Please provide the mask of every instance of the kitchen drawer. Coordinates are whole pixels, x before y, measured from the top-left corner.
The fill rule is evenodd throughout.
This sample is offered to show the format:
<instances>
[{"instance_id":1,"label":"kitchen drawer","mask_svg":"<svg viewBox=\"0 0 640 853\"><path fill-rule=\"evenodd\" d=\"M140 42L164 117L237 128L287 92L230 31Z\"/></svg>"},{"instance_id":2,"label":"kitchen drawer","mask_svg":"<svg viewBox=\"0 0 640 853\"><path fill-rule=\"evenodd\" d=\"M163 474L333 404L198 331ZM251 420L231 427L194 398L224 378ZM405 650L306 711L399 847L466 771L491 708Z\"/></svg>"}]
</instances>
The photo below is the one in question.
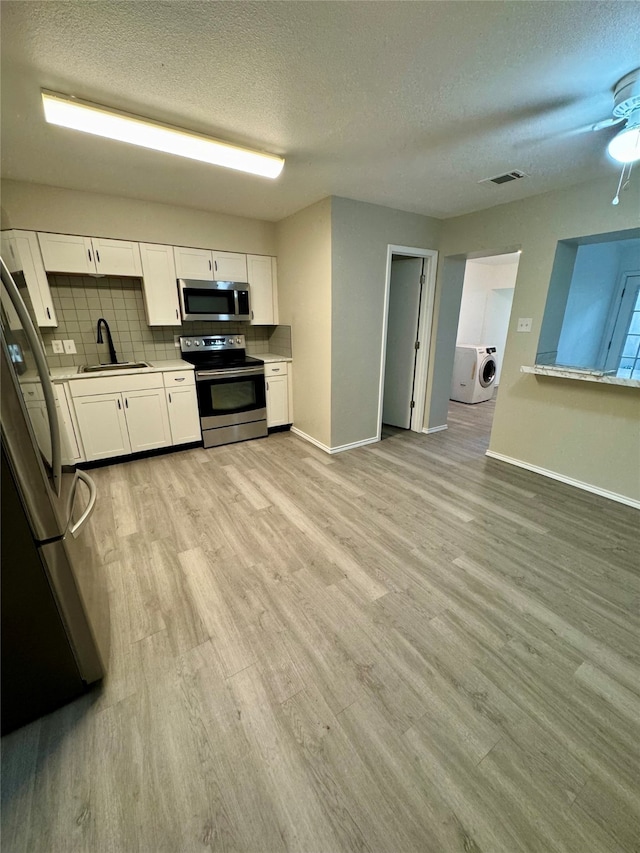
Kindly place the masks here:
<instances>
[{"instance_id":1,"label":"kitchen drawer","mask_svg":"<svg viewBox=\"0 0 640 853\"><path fill-rule=\"evenodd\" d=\"M169 388L178 387L182 387L190 385L195 385L195 371L187 369L182 371L171 371L163 373L164 381L164 387Z\"/></svg>"},{"instance_id":2,"label":"kitchen drawer","mask_svg":"<svg viewBox=\"0 0 640 853\"><path fill-rule=\"evenodd\" d=\"M102 394L125 393L126 392L159 388L163 388L162 374L157 372L101 377L94 377L83 379L74 379L69 382L69 386L72 398Z\"/></svg>"},{"instance_id":3,"label":"kitchen drawer","mask_svg":"<svg viewBox=\"0 0 640 853\"><path fill-rule=\"evenodd\" d=\"M270 362L265 364L265 376L271 376L288 375L288 362Z\"/></svg>"}]
</instances>

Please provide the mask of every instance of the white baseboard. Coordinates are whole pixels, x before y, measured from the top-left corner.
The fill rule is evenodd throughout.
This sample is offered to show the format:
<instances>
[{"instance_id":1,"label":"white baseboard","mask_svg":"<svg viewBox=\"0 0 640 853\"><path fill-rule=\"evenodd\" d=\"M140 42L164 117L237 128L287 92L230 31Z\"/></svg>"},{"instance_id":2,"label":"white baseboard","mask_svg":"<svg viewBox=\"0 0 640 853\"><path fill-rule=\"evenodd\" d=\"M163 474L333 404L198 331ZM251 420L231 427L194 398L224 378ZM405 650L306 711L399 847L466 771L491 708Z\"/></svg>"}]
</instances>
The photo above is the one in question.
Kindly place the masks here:
<instances>
[{"instance_id":1,"label":"white baseboard","mask_svg":"<svg viewBox=\"0 0 640 853\"><path fill-rule=\"evenodd\" d=\"M449 425L444 424L435 427L427 428L423 428L422 431L423 434L430 434L439 432L447 429Z\"/></svg>"},{"instance_id":2,"label":"white baseboard","mask_svg":"<svg viewBox=\"0 0 640 853\"><path fill-rule=\"evenodd\" d=\"M640 509L640 500L636 500L627 496L604 489L598 487L593 485L558 473L502 454L487 450L486 456L539 474L548 478L556 480L583 490L629 506L635 508Z\"/></svg>"},{"instance_id":3,"label":"white baseboard","mask_svg":"<svg viewBox=\"0 0 640 853\"><path fill-rule=\"evenodd\" d=\"M380 441L377 436L357 442L335 447L329 447L311 436L292 426L290 431L299 437L311 443L325 452L331 455Z\"/></svg>"}]
</instances>

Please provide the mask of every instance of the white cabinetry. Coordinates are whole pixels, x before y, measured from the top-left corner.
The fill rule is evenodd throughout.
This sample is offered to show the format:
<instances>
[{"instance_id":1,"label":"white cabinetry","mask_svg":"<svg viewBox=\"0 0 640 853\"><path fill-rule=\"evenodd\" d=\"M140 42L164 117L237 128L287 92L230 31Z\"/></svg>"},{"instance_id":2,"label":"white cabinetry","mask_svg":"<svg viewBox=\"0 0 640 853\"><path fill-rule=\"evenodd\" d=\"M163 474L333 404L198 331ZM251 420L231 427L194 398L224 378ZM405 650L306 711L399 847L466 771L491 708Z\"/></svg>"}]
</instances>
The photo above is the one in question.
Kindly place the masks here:
<instances>
[{"instance_id":1,"label":"white cabinetry","mask_svg":"<svg viewBox=\"0 0 640 853\"><path fill-rule=\"evenodd\" d=\"M131 452L136 452L163 447L170 446L172 442L167 409L165 398L164 388L131 391L123 393L123 397L127 427L131 446ZM156 380L160 380L162 375L156 374Z\"/></svg>"},{"instance_id":2,"label":"white cabinetry","mask_svg":"<svg viewBox=\"0 0 640 853\"><path fill-rule=\"evenodd\" d=\"M2 256L11 272L23 272L24 280L35 318L38 326L43 327L54 327L58 325L50 290L36 234L29 231L14 230L2 232ZM11 328L20 328L16 323L17 318L14 310L9 310L9 321ZM22 283L19 279L16 283L20 287Z\"/></svg>"},{"instance_id":3,"label":"white cabinetry","mask_svg":"<svg viewBox=\"0 0 640 853\"><path fill-rule=\"evenodd\" d=\"M174 247L175 266L177 278L189 279L210 280L214 280L212 252L209 250L197 249L185 247Z\"/></svg>"},{"instance_id":4,"label":"white cabinetry","mask_svg":"<svg viewBox=\"0 0 640 853\"><path fill-rule=\"evenodd\" d=\"M164 380L172 443L177 444L200 441L201 437L200 419L198 409L194 372L190 370L169 372L164 374Z\"/></svg>"},{"instance_id":5,"label":"white cabinetry","mask_svg":"<svg viewBox=\"0 0 640 853\"><path fill-rule=\"evenodd\" d=\"M87 460L97 460L171 445L171 438L162 373L151 373L81 379L70 381L70 389L84 449Z\"/></svg>"},{"instance_id":6,"label":"white cabinetry","mask_svg":"<svg viewBox=\"0 0 640 853\"><path fill-rule=\"evenodd\" d=\"M215 280L247 282L247 255L240 253L223 252L184 247L174 247L174 253L177 278L207 280Z\"/></svg>"},{"instance_id":7,"label":"white cabinetry","mask_svg":"<svg viewBox=\"0 0 640 853\"><path fill-rule=\"evenodd\" d=\"M212 251L214 274L214 279L222 281L247 282L247 258L246 254L216 251Z\"/></svg>"},{"instance_id":8,"label":"white cabinetry","mask_svg":"<svg viewBox=\"0 0 640 853\"><path fill-rule=\"evenodd\" d=\"M267 424L269 428L292 423L291 391L289 381L287 362L271 362L265 364L266 395L267 405Z\"/></svg>"},{"instance_id":9,"label":"white cabinetry","mask_svg":"<svg viewBox=\"0 0 640 853\"><path fill-rule=\"evenodd\" d=\"M148 325L180 326L181 322L177 286L177 279L173 247L161 244L149 244L141 243L140 248L142 267L144 300Z\"/></svg>"},{"instance_id":10,"label":"white cabinetry","mask_svg":"<svg viewBox=\"0 0 640 853\"><path fill-rule=\"evenodd\" d=\"M74 405L87 460L97 460L127 454L131 452L121 393L89 395L74 399Z\"/></svg>"},{"instance_id":11,"label":"white cabinetry","mask_svg":"<svg viewBox=\"0 0 640 853\"><path fill-rule=\"evenodd\" d=\"M278 325L278 312L276 278L276 259L268 256L247 255L247 280L250 286L250 292L252 319L251 324L256 325Z\"/></svg>"},{"instance_id":12,"label":"white cabinetry","mask_svg":"<svg viewBox=\"0 0 640 853\"><path fill-rule=\"evenodd\" d=\"M50 272L121 276L142 276L142 268L138 243L127 241L73 235L46 233L37 233L45 269Z\"/></svg>"}]
</instances>

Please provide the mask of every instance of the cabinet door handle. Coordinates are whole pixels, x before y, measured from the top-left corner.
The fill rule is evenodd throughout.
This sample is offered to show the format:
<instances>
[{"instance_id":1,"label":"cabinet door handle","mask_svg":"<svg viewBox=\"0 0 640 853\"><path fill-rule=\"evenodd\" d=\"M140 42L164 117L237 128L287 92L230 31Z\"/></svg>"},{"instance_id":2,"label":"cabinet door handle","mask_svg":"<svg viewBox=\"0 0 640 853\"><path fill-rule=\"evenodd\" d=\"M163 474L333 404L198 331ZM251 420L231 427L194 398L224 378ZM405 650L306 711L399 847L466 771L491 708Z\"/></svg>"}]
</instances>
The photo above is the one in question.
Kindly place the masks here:
<instances>
[{"instance_id":1,"label":"cabinet door handle","mask_svg":"<svg viewBox=\"0 0 640 853\"><path fill-rule=\"evenodd\" d=\"M51 315L49 307L46 308L47 317L50 319L51 319Z\"/></svg>"},{"instance_id":2,"label":"cabinet door handle","mask_svg":"<svg viewBox=\"0 0 640 853\"><path fill-rule=\"evenodd\" d=\"M96 254L97 262L100 263L100 256L98 251L96 249Z\"/></svg>"},{"instance_id":3,"label":"cabinet door handle","mask_svg":"<svg viewBox=\"0 0 640 853\"><path fill-rule=\"evenodd\" d=\"M211 272L212 268L212 263L210 259L208 263L209 265L209 269Z\"/></svg>"},{"instance_id":4,"label":"cabinet door handle","mask_svg":"<svg viewBox=\"0 0 640 853\"><path fill-rule=\"evenodd\" d=\"M266 385L266 389L268 392L269 388L269 384L267 381Z\"/></svg>"},{"instance_id":5,"label":"cabinet door handle","mask_svg":"<svg viewBox=\"0 0 640 853\"><path fill-rule=\"evenodd\" d=\"M253 321L254 317L254 313L252 309L251 314L251 318Z\"/></svg>"},{"instance_id":6,"label":"cabinet door handle","mask_svg":"<svg viewBox=\"0 0 640 853\"><path fill-rule=\"evenodd\" d=\"M125 407L128 408L128 400L129 399L125 398Z\"/></svg>"},{"instance_id":7,"label":"cabinet door handle","mask_svg":"<svg viewBox=\"0 0 640 853\"><path fill-rule=\"evenodd\" d=\"M169 402L170 404L172 401L171 395L170 392L168 396Z\"/></svg>"},{"instance_id":8,"label":"cabinet door handle","mask_svg":"<svg viewBox=\"0 0 640 853\"><path fill-rule=\"evenodd\" d=\"M217 261L214 262L215 271L217 272L218 268Z\"/></svg>"},{"instance_id":9,"label":"cabinet door handle","mask_svg":"<svg viewBox=\"0 0 640 853\"><path fill-rule=\"evenodd\" d=\"M176 308L176 319L179 319L179 312Z\"/></svg>"},{"instance_id":10,"label":"cabinet door handle","mask_svg":"<svg viewBox=\"0 0 640 853\"><path fill-rule=\"evenodd\" d=\"M122 407L121 405L121 401L118 398L117 402L118 408L120 411Z\"/></svg>"},{"instance_id":11,"label":"cabinet door handle","mask_svg":"<svg viewBox=\"0 0 640 853\"><path fill-rule=\"evenodd\" d=\"M88 257L90 264L92 261L92 259L91 250L88 249L87 251L88 253Z\"/></svg>"},{"instance_id":12,"label":"cabinet door handle","mask_svg":"<svg viewBox=\"0 0 640 853\"><path fill-rule=\"evenodd\" d=\"M272 372L279 372L280 370L280 368L272 368Z\"/></svg>"},{"instance_id":13,"label":"cabinet door handle","mask_svg":"<svg viewBox=\"0 0 640 853\"><path fill-rule=\"evenodd\" d=\"M180 382L181 382L185 380L185 377L177 377L173 379L175 380L173 381Z\"/></svg>"}]
</instances>

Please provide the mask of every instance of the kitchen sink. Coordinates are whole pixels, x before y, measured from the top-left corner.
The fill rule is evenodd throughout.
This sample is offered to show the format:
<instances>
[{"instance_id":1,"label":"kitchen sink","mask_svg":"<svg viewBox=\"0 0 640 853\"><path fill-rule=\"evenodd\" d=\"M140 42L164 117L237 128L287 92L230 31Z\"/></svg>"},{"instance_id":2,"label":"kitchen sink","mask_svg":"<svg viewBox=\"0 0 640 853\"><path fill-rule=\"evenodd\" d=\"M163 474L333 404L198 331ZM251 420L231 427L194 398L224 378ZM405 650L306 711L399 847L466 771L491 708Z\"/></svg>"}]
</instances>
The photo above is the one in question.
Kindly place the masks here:
<instances>
[{"instance_id":1,"label":"kitchen sink","mask_svg":"<svg viewBox=\"0 0 640 853\"><path fill-rule=\"evenodd\" d=\"M110 371L137 369L151 367L147 362L123 362L112 364L114 363L91 365L84 365L79 368L79 373L105 372Z\"/></svg>"}]
</instances>

